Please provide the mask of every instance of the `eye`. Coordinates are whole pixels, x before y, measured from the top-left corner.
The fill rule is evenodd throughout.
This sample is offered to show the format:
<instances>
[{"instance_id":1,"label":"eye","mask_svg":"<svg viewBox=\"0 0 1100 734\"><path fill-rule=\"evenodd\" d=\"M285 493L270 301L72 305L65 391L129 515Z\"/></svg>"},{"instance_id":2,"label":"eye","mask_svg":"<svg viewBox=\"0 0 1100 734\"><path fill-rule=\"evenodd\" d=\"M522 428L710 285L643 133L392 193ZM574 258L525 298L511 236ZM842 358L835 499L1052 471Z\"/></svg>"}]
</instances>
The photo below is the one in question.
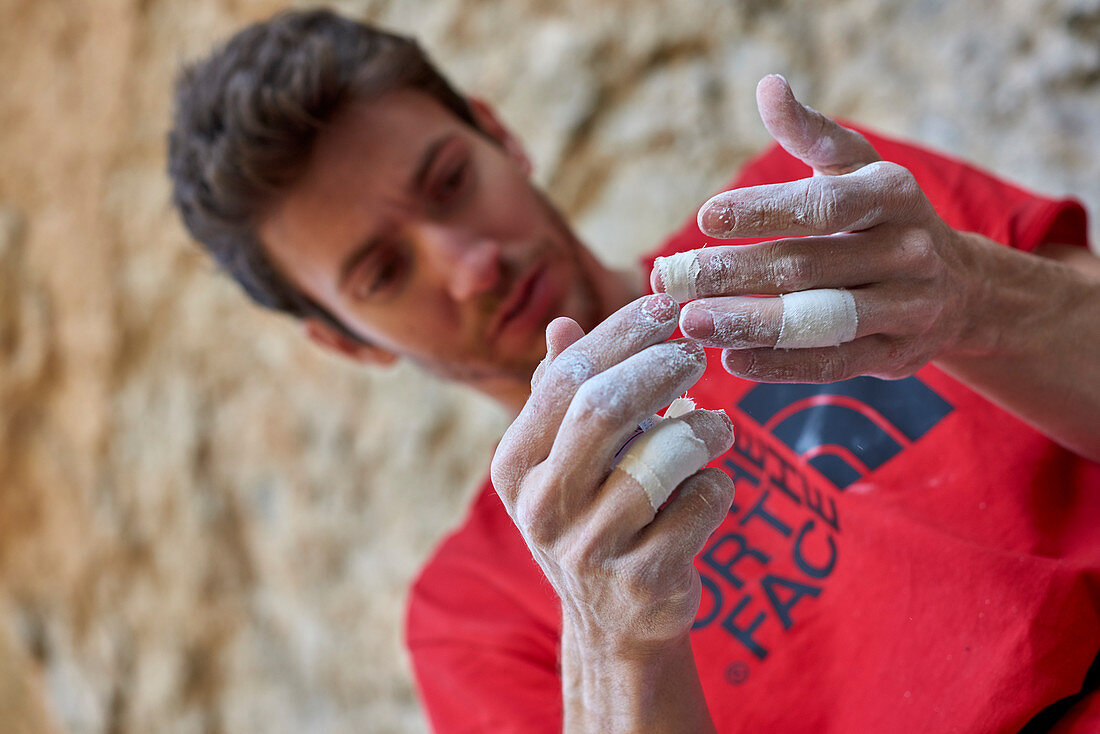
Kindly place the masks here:
<instances>
[{"instance_id":1,"label":"eye","mask_svg":"<svg viewBox=\"0 0 1100 734\"><path fill-rule=\"evenodd\" d=\"M463 161L450 170L438 183L432 195L438 203L446 203L453 199L463 187L466 181L469 165L468 161Z\"/></svg>"},{"instance_id":2,"label":"eye","mask_svg":"<svg viewBox=\"0 0 1100 734\"><path fill-rule=\"evenodd\" d=\"M356 297L362 299L366 299L384 295L397 286L405 273L406 265L405 256L395 250L391 250L373 258L361 268L353 290Z\"/></svg>"}]
</instances>

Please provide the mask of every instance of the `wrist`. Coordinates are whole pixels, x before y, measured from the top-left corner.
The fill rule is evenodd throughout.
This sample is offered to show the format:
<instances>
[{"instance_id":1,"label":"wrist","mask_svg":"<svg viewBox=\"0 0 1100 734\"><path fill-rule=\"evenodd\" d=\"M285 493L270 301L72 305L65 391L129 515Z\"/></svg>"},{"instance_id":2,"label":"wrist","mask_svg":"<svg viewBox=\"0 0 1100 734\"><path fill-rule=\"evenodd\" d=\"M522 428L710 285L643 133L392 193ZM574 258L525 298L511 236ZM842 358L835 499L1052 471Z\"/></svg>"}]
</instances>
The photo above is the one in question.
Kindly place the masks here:
<instances>
[{"instance_id":1,"label":"wrist","mask_svg":"<svg viewBox=\"0 0 1100 734\"><path fill-rule=\"evenodd\" d=\"M961 300L959 324L955 338L939 357L939 361L970 360L976 358L1009 358L1022 356L1037 344L1034 335L1043 331L1045 322L1057 314L1060 308L1058 290L1038 287L1045 279L1043 269L1047 265L1041 259L999 244L977 233L958 232L965 269L970 275Z\"/></svg>"},{"instance_id":2,"label":"wrist","mask_svg":"<svg viewBox=\"0 0 1100 734\"><path fill-rule=\"evenodd\" d=\"M637 643L621 640L610 640L603 636L581 635L575 625L563 623L562 650L563 693L565 697L567 731L633 732L712 732L713 727L702 692L688 632L673 640L656 643L649 641Z\"/></svg>"}]
</instances>

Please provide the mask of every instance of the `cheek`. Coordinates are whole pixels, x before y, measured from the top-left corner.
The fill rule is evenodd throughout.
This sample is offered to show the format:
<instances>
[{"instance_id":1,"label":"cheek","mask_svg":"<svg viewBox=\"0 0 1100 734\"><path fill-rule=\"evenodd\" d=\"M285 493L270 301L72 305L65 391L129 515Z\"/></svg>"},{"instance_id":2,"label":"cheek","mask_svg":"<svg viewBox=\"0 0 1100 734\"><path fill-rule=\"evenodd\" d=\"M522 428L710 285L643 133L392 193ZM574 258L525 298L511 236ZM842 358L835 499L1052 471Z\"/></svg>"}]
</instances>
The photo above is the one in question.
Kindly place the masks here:
<instances>
[{"instance_id":1,"label":"cheek","mask_svg":"<svg viewBox=\"0 0 1100 734\"><path fill-rule=\"evenodd\" d=\"M423 354L446 351L448 346L462 340L466 332L459 313L450 302L443 298L437 286L432 290L414 286L408 290L408 295L385 306L370 309L370 313L360 313L359 317L365 326L364 333L377 340L379 344L403 353Z\"/></svg>"},{"instance_id":2,"label":"cheek","mask_svg":"<svg viewBox=\"0 0 1100 734\"><path fill-rule=\"evenodd\" d=\"M519 239L539 231L545 218L543 209L539 204L539 197L535 194L529 181L509 165L498 165L495 170L488 172L482 181L475 216L482 227L491 227L495 235L502 238Z\"/></svg>"}]
</instances>

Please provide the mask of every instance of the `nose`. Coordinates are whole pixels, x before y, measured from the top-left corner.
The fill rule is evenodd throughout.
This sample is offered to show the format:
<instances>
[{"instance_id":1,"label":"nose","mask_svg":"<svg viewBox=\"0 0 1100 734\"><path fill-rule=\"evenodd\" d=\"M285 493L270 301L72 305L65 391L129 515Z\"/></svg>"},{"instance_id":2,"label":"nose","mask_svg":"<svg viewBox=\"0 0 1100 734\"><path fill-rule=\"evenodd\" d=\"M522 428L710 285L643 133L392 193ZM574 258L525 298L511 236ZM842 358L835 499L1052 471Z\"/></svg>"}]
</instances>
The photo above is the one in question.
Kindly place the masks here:
<instances>
[{"instance_id":1,"label":"nose","mask_svg":"<svg viewBox=\"0 0 1100 734\"><path fill-rule=\"evenodd\" d=\"M465 301L491 290L499 283L501 276L501 244L493 238L443 227L432 227L425 235L437 257L442 274L445 280L448 293L457 301Z\"/></svg>"}]
</instances>

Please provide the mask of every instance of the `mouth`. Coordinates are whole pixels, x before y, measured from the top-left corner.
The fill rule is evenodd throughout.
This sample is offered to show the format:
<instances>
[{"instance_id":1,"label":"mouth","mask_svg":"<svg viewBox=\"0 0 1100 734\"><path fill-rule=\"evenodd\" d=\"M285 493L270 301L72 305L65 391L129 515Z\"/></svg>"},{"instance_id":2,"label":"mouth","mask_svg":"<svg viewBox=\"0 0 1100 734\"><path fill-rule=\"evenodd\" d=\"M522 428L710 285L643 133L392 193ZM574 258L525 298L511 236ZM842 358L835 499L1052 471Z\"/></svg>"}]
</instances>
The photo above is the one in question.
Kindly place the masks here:
<instances>
[{"instance_id":1,"label":"mouth","mask_svg":"<svg viewBox=\"0 0 1100 734\"><path fill-rule=\"evenodd\" d=\"M535 325L541 318L549 307L553 295L548 287L546 273L548 269L546 263L539 263L527 275L517 283L509 296L502 305L488 331L489 339L494 341L506 332L516 330L525 330Z\"/></svg>"}]
</instances>

